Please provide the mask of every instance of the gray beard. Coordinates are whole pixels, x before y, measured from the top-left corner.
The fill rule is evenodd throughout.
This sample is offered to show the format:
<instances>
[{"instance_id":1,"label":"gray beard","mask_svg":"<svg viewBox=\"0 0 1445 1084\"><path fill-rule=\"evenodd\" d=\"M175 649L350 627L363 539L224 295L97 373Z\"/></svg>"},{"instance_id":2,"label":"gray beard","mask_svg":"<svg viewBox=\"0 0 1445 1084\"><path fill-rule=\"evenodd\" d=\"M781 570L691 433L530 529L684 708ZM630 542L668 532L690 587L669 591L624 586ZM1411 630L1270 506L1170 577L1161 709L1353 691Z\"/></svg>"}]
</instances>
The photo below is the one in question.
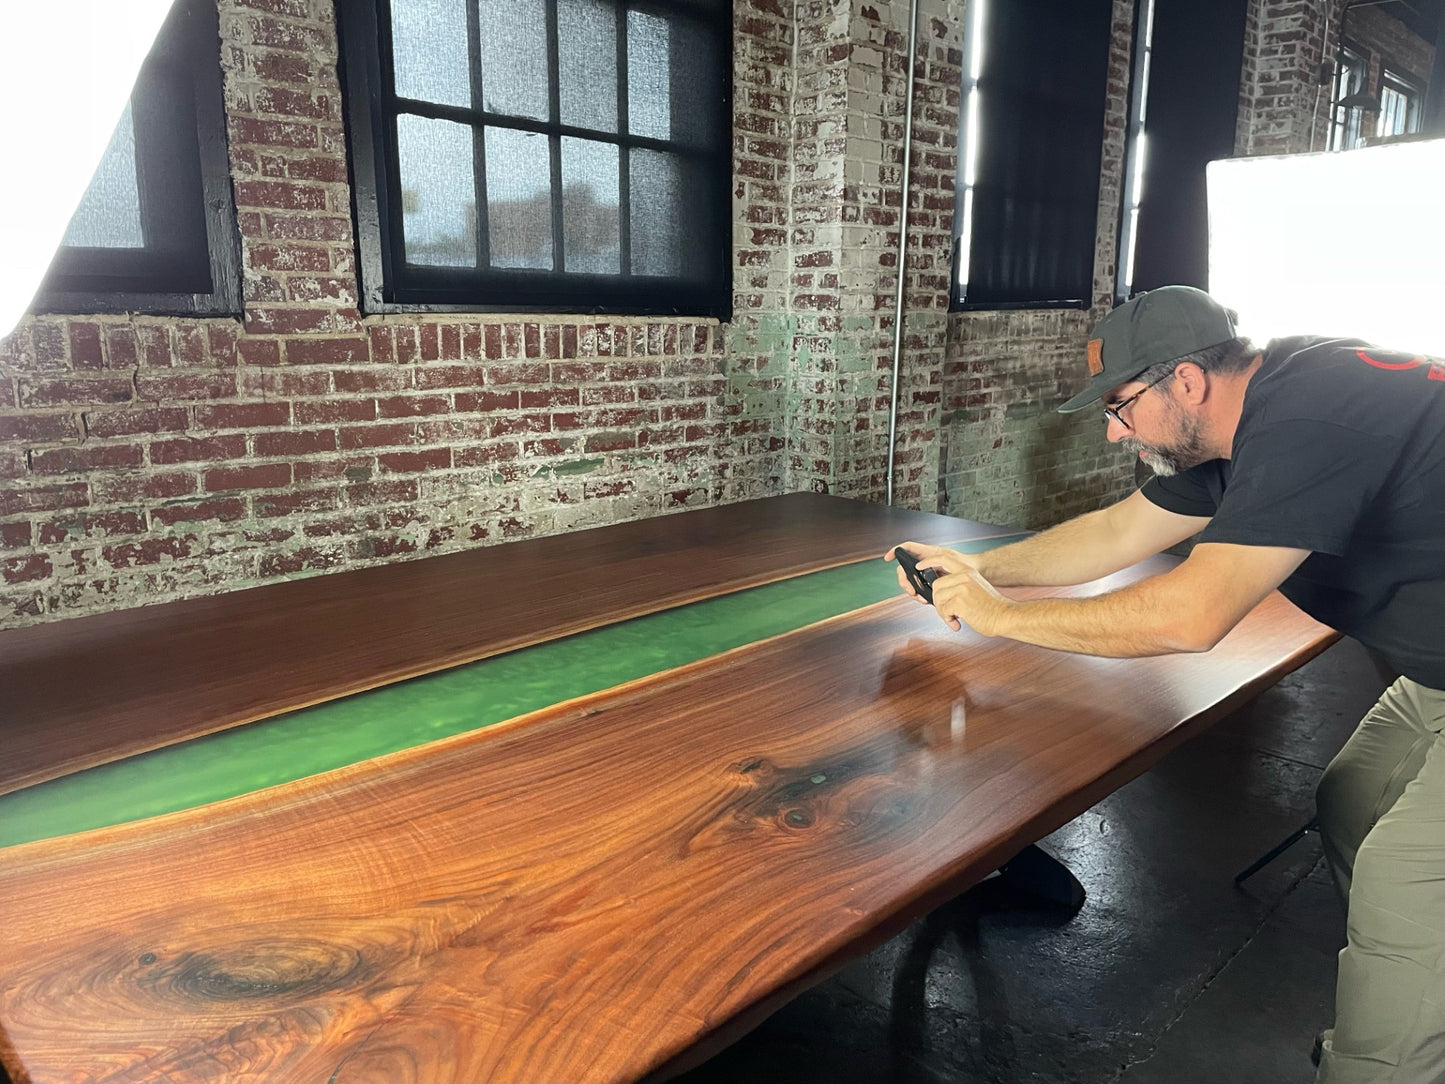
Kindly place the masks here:
<instances>
[{"instance_id":1,"label":"gray beard","mask_svg":"<svg viewBox=\"0 0 1445 1084\"><path fill-rule=\"evenodd\" d=\"M1153 472L1157 476L1165 477L1174 475L1184 468L1172 449L1155 448L1145 444L1136 438L1125 438L1122 442L1125 448L1139 457Z\"/></svg>"},{"instance_id":2,"label":"gray beard","mask_svg":"<svg viewBox=\"0 0 1445 1084\"><path fill-rule=\"evenodd\" d=\"M1166 477L1174 475L1198 465L1212 458L1204 446L1199 422L1176 409L1175 416L1178 421L1178 434L1173 443L1161 445L1149 445L1134 437L1127 437L1121 442L1125 448L1134 453L1158 476Z\"/></svg>"}]
</instances>

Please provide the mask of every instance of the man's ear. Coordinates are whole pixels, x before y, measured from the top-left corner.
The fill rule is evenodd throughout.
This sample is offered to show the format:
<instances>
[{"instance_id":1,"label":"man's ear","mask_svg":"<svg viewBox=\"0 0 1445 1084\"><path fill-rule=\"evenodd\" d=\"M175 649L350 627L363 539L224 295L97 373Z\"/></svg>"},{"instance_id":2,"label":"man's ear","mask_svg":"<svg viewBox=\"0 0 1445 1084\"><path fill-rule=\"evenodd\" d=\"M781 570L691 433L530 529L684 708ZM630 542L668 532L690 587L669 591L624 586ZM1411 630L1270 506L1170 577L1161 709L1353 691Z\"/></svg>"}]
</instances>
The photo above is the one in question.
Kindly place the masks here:
<instances>
[{"instance_id":1,"label":"man's ear","mask_svg":"<svg viewBox=\"0 0 1445 1084\"><path fill-rule=\"evenodd\" d=\"M1204 402L1209 392L1209 381L1206 372L1194 362L1185 362L1176 367L1174 375L1174 383L1187 404L1198 405Z\"/></svg>"}]
</instances>

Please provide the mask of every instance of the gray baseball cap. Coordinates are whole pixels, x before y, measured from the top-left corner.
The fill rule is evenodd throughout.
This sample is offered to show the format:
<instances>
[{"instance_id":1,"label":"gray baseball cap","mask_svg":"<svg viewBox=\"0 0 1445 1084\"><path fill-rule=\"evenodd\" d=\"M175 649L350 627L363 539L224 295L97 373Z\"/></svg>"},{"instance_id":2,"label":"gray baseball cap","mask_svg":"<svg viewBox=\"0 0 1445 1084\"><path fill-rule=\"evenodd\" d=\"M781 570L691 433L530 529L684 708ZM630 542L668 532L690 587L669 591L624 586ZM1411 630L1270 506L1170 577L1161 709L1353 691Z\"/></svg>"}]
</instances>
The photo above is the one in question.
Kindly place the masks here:
<instances>
[{"instance_id":1,"label":"gray baseball cap","mask_svg":"<svg viewBox=\"0 0 1445 1084\"><path fill-rule=\"evenodd\" d=\"M1093 403L1114 388L1133 379L1152 365L1168 362L1237 337L1232 315L1207 293L1189 286L1166 286L1140 294L1107 314L1095 327L1087 344L1086 355L1090 379L1084 390L1058 408L1059 413L1071 413Z\"/></svg>"}]
</instances>

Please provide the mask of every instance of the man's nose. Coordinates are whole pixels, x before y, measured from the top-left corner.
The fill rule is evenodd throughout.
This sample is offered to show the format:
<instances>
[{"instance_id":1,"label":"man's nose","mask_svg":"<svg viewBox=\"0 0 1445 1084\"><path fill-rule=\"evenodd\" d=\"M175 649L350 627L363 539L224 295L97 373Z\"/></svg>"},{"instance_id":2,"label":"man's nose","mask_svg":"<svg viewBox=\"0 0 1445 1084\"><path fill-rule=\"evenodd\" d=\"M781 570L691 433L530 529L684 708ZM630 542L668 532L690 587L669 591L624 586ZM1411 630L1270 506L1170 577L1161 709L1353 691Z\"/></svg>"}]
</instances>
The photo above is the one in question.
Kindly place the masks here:
<instances>
[{"instance_id":1,"label":"man's nose","mask_svg":"<svg viewBox=\"0 0 1445 1084\"><path fill-rule=\"evenodd\" d=\"M1130 427L1110 416L1106 416L1106 438L1111 443L1116 443L1128 437L1132 431Z\"/></svg>"}]
</instances>

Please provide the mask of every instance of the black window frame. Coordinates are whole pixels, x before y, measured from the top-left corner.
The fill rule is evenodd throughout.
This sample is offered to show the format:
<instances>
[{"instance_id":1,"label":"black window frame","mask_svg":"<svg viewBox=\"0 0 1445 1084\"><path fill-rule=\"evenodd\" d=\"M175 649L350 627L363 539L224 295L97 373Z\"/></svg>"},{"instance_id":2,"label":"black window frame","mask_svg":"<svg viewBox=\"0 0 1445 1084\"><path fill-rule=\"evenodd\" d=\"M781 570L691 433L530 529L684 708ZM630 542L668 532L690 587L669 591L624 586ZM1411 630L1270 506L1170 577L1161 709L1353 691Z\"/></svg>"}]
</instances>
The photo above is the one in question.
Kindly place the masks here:
<instances>
[{"instance_id":1,"label":"black window frame","mask_svg":"<svg viewBox=\"0 0 1445 1084\"><path fill-rule=\"evenodd\" d=\"M960 154L949 300L949 311L1088 309L1092 304L1097 256L1098 220L1114 5L1106 0L1060 2L1048 13L995 0L982 13L986 43L978 79L971 70L973 17L965 34L958 148ZM1035 210L1063 205L1046 191L1052 182L1039 180L1060 159L1059 150L1078 143L1087 164L1073 174L1075 189L1069 199L1088 220L1080 220L1075 258L1087 264L1087 273L1067 288L1050 288L1039 272L1019 289L978 276L976 252L964 253L964 243L979 244L978 222L987 220L998 237L1021 238L1027 230L1013 228L1010 216L1022 207L1025 218ZM1084 92L1059 93L1052 83L1045 87L1029 57L1010 56L992 33L1001 9L1033 32L1032 45L1048 53L1040 35L1057 31L1055 25L1075 19L1075 26L1054 43L1056 54L1080 63L1077 82ZM979 87L979 127L976 181L968 185L964 178L969 138L969 93ZM1039 265L1040 247L1019 251L987 250L994 264ZM1002 131L1028 128L1030 140L1018 139L1010 146L989 147ZM1030 111L1047 121L1043 134L1036 124L1007 123L1004 117ZM1062 115L1038 109L1038 102L1069 102ZM970 282L961 281L965 265L970 269ZM995 103L1008 102L1003 111Z\"/></svg>"},{"instance_id":2,"label":"black window frame","mask_svg":"<svg viewBox=\"0 0 1445 1084\"><path fill-rule=\"evenodd\" d=\"M130 101L135 129L137 185L145 247L119 249L61 244L31 307L32 311L75 314L108 313L239 316L242 310L241 255L227 141L221 70L218 9L210 0L184 0L171 10L138 76Z\"/></svg>"},{"instance_id":3,"label":"black window frame","mask_svg":"<svg viewBox=\"0 0 1445 1084\"><path fill-rule=\"evenodd\" d=\"M661 0L605 0L618 11L618 132L606 133L560 123L556 0L547 0L548 118L540 121L478 109L476 0L468 2L473 105L463 108L396 96L391 37L390 0L338 0L338 26L351 172L361 309L367 313L442 312L712 316L726 322L731 317L732 57L731 0L694 0L688 3L666 3ZM561 196L558 180L558 147L562 138L577 137L619 146L619 218L621 266L628 267L630 215L627 152L632 148L655 150L689 159L703 169L711 208L703 208L706 257L688 278L636 275L628 271L610 274L486 267L485 200L479 195L476 219L477 268L425 266L402 261L403 217L396 117L402 113L468 124L476 132L478 145L489 127L546 134L551 152L554 251L558 251ZM702 148L627 133L626 14L630 9L690 21L703 28L716 48L720 87L715 103L715 146Z\"/></svg>"}]
</instances>

